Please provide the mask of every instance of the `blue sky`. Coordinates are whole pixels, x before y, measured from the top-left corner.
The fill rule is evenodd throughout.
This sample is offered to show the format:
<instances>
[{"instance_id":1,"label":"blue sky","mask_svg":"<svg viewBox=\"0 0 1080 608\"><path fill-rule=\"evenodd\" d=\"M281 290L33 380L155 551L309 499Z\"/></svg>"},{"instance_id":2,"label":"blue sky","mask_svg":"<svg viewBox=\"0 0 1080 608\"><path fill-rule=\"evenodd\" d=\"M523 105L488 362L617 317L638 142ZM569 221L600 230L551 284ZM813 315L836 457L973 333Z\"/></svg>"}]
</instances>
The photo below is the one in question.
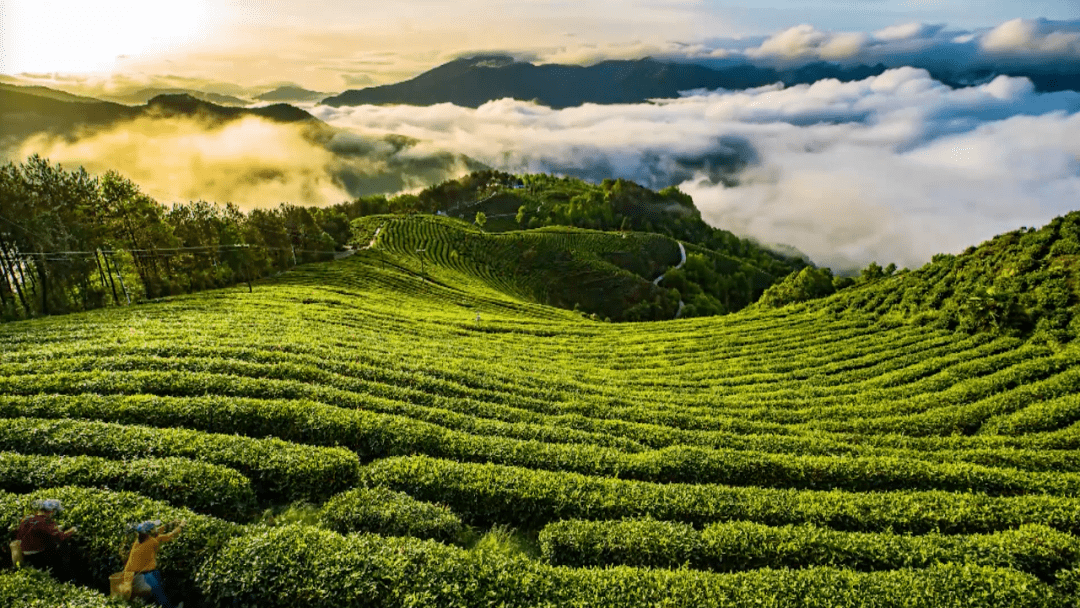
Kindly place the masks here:
<instances>
[{"instance_id":1,"label":"blue sky","mask_svg":"<svg viewBox=\"0 0 1080 608\"><path fill-rule=\"evenodd\" d=\"M708 0L704 4L713 10L729 15L742 26L754 33L766 33L800 23L807 23L823 29L862 31L878 29L894 24L915 21L947 24L955 28L973 29L992 26L1015 18L1043 18L1057 20L1066 20L1080 17L1080 5L1074 0L991 0L976 2L961 0L900 0L815 1L809 0L763 0L759 2L719 0Z\"/></svg>"}]
</instances>

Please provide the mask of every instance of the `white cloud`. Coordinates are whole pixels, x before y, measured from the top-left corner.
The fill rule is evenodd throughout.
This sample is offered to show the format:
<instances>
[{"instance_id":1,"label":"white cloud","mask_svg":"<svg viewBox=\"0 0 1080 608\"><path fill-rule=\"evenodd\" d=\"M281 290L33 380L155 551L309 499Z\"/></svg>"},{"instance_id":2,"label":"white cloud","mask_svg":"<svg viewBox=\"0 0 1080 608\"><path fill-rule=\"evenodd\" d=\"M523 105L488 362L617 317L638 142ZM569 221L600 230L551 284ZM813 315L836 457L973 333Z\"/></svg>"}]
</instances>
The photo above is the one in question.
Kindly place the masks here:
<instances>
[{"instance_id":1,"label":"white cloud","mask_svg":"<svg viewBox=\"0 0 1080 608\"><path fill-rule=\"evenodd\" d=\"M402 106L316 107L313 111L328 122L370 135L397 132L423 140L417 152L451 149L509 171L547 171L591 178L624 177L658 188L675 182L692 195L709 223L770 242L795 245L819 263L837 268L860 267L873 260L916 268L938 252L954 252L1021 225L1039 225L1071 208L1080 195L1080 93L1035 94L1028 79L1001 77L984 85L955 90L933 80L925 70L903 67L859 82L820 81L811 85L701 94L651 104L587 106L557 110L504 98L473 109L445 104L423 108Z\"/></svg>"},{"instance_id":2,"label":"white cloud","mask_svg":"<svg viewBox=\"0 0 1080 608\"><path fill-rule=\"evenodd\" d=\"M930 38L939 32L944 27L941 25L934 25L918 22L912 22L908 23L895 25L883 28L874 32L873 35L876 39L884 41L893 41Z\"/></svg>"},{"instance_id":3,"label":"white cloud","mask_svg":"<svg viewBox=\"0 0 1080 608\"><path fill-rule=\"evenodd\" d=\"M1075 23L1054 23L1044 20L1014 19L1003 23L985 34L980 41L981 49L993 53L1014 53L1056 55L1063 55L1080 58L1080 27Z\"/></svg>"},{"instance_id":4,"label":"white cloud","mask_svg":"<svg viewBox=\"0 0 1080 608\"><path fill-rule=\"evenodd\" d=\"M746 54L752 57L771 55L789 58L801 57L809 54L826 42L829 38L828 34L819 31L809 24L801 24L778 33L765 40L757 49L747 49Z\"/></svg>"},{"instance_id":5,"label":"white cloud","mask_svg":"<svg viewBox=\"0 0 1080 608\"><path fill-rule=\"evenodd\" d=\"M856 56L862 52L870 40L870 36L861 32L822 32L807 24L801 24L778 33L768 38L755 48L749 48L744 51L745 55L754 58L775 57L784 59L815 58L827 60L846 59Z\"/></svg>"}]
</instances>

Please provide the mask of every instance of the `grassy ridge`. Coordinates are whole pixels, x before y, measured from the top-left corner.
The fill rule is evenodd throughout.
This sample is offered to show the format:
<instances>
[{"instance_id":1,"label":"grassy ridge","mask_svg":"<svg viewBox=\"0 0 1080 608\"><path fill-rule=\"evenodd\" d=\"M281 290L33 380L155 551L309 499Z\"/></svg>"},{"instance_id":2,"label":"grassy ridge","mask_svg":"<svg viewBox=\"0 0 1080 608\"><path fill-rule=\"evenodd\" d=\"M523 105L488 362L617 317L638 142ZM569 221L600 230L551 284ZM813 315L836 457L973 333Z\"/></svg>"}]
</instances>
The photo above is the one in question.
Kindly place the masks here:
<instances>
[{"instance_id":1,"label":"grassy ridge","mask_svg":"<svg viewBox=\"0 0 1080 608\"><path fill-rule=\"evenodd\" d=\"M958 255L938 254L928 264L914 271L879 277L856 289L843 291L822 305L832 312L857 311L906 319L915 323L972 331L1001 331L1035 336L1037 340L1053 343L1068 343L1077 335L1080 304L1080 212L1074 211L1056 218L1041 228L1023 228L999 235Z\"/></svg>"}]
</instances>

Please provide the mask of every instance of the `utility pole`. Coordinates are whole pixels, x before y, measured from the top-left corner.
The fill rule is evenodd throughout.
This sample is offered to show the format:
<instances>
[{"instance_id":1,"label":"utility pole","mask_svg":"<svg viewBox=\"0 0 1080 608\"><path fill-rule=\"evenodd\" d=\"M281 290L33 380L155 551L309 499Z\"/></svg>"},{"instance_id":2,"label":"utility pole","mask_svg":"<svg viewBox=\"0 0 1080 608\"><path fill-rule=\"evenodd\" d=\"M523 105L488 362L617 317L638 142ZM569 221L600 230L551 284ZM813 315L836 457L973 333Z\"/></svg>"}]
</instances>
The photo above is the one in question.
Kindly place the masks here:
<instances>
[{"instance_id":1,"label":"utility pole","mask_svg":"<svg viewBox=\"0 0 1080 608\"><path fill-rule=\"evenodd\" d=\"M120 282L128 304L129 305L131 304L131 300L130 295L127 289L123 279L121 270L119 266L115 261L112 250L110 251L109 256L116 271L117 276Z\"/></svg>"},{"instance_id":2,"label":"utility pole","mask_svg":"<svg viewBox=\"0 0 1080 608\"><path fill-rule=\"evenodd\" d=\"M422 277L426 279L425 260L424 253L425 255L426 249L424 248L418 249L415 251L420 254L420 258L422 269L421 268Z\"/></svg>"}]
</instances>

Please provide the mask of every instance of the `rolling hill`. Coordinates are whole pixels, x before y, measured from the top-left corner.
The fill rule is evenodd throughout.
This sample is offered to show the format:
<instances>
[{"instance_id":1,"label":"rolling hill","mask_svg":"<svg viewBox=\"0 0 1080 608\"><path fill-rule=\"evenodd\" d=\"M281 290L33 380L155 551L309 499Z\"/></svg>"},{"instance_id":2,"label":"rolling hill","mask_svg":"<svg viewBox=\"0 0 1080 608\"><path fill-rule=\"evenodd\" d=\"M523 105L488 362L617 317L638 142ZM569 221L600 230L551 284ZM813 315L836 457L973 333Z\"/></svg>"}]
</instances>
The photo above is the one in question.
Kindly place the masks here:
<instances>
[{"instance_id":1,"label":"rolling hill","mask_svg":"<svg viewBox=\"0 0 1080 608\"><path fill-rule=\"evenodd\" d=\"M939 254L920 269L897 271L871 264L857 283L829 298L811 305L840 316L850 310L885 318L969 332L992 331L1027 337L1053 343L1069 342L1080 334L1080 212L1070 212L1037 229L1025 227L1003 234L959 254ZM788 303L812 297L787 299Z\"/></svg>"},{"instance_id":2,"label":"rolling hill","mask_svg":"<svg viewBox=\"0 0 1080 608\"><path fill-rule=\"evenodd\" d=\"M341 260L303 265L253 285L0 325L0 523L11 526L34 498L57 497L69 504L61 525L78 525L79 579L92 590L52 582L28 570L0 573L0 599L34 597L103 607L106 576L118 569L123 524L151 517L188 520L188 529L160 558L168 584L191 606L564 606L1041 606L1065 608L1080 601L1080 345L1046 344L990 331L967 334L852 307L828 311L847 294L774 309L751 308L721 317L613 325L529 300L526 288L548 278L507 276L518 242L538 247L548 232L449 235L455 219L373 217L362 220L355 238L371 246ZM575 230L552 238L587 251L596 266L610 249L602 236ZM1043 261L1072 255L1055 249Z\"/></svg>"},{"instance_id":3,"label":"rolling hill","mask_svg":"<svg viewBox=\"0 0 1080 608\"><path fill-rule=\"evenodd\" d=\"M427 216L369 216L353 222L358 245L376 239L378 250L423 262L422 274L444 284L477 283L521 300L581 311L611 321L673 319L678 309L678 296L654 284L653 280L681 261L676 240L653 234L617 234L563 227L496 234L488 234L466 223L451 219Z\"/></svg>"},{"instance_id":4,"label":"rolling hill","mask_svg":"<svg viewBox=\"0 0 1080 608\"><path fill-rule=\"evenodd\" d=\"M483 239L498 252L479 263L499 265L498 276L526 276L536 284L523 292L535 301L565 308L573 308L614 320L652 320L724 314L739 310L758 300L764 291L791 273L812 264L796 251L779 252L705 223L690 197L673 187L655 191L626 180L607 180L595 185L579 179L539 174L517 176L487 169L431 186L414 195L400 195L391 201L382 196L365 197L336 207L350 218L390 213L430 213L466 221L483 218L483 229L500 235L472 235L466 224L442 223L459 235L447 239L446 251L457 250L452 241ZM506 251L503 236L524 239L516 249ZM575 235L575 241L558 243L552 236L557 233ZM546 230L544 244L532 243L536 229ZM630 273L611 283L616 266ZM371 221L362 225L365 234L371 233ZM653 244L644 249L640 244L651 240ZM602 251L603 261L593 255Z\"/></svg>"}]
</instances>

